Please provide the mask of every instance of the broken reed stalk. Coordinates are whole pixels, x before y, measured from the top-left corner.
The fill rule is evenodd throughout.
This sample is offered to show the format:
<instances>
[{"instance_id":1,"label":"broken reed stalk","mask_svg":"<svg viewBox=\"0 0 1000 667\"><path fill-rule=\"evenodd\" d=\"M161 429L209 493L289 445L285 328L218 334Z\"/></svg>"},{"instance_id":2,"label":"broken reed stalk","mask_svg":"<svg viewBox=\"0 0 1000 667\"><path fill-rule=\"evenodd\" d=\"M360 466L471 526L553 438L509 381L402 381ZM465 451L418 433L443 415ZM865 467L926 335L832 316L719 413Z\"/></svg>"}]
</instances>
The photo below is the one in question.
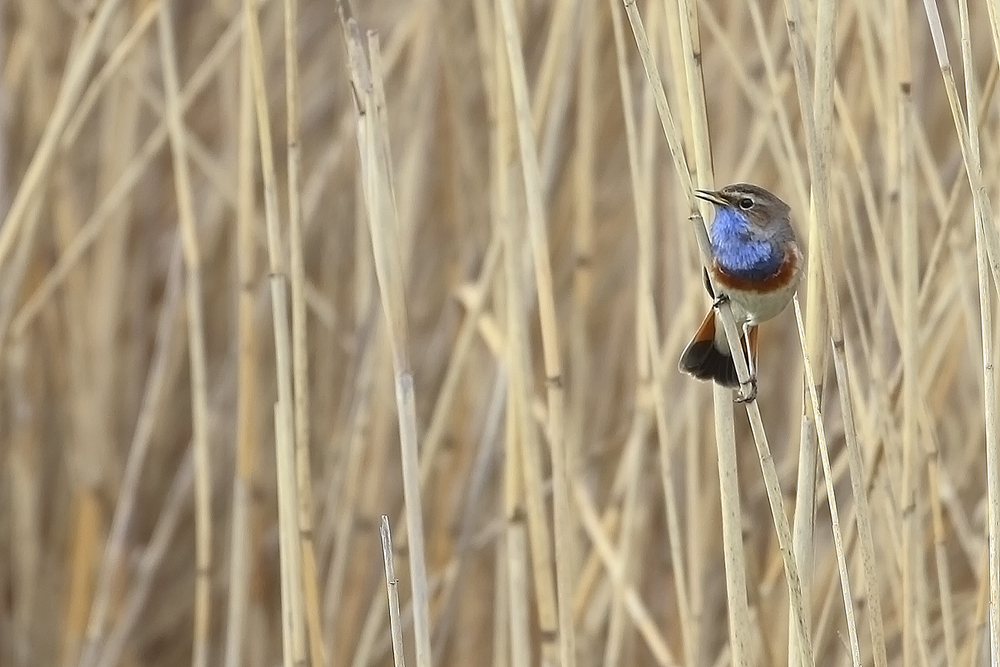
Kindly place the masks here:
<instances>
[{"instance_id":1,"label":"broken reed stalk","mask_svg":"<svg viewBox=\"0 0 1000 667\"><path fill-rule=\"evenodd\" d=\"M394 556L388 515L383 514L381 518L380 532L386 581L393 655L395 667L401 667L405 666L402 622L400 618L398 591L398 579L395 573Z\"/></svg>"},{"instance_id":2,"label":"broken reed stalk","mask_svg":"<svg viewBox=\"0 0 1000 667\"><path fill-rule=\"evenodd\" d=\"M392 355L399 426L402 470L411 580L417 667L429 667L431 663L430 620L423 534L415 405L403 282L404 265L389 156L389 138L385 135L383 79L377 34L369 33L367 41L362 38L360 27L352 17L343 22L355 95L355 110L357 122L357 140L376 274Z\"/></svg>"}]
</instances>

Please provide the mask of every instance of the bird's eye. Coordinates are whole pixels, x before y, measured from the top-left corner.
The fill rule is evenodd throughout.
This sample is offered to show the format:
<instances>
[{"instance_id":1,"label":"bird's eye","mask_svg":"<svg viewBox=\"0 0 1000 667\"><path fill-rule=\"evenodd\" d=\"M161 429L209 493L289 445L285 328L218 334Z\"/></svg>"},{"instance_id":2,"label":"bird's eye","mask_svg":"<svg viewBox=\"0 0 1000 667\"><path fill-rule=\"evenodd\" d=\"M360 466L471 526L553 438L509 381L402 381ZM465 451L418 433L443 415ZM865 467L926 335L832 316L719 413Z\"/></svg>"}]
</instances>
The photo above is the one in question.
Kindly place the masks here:
<instances>
[{"instance_id":1,"label":"bird's eye","mask_svg":"<svg viewBox=\"0 0 1000 667\"><path fill-rule=\"evenodd\" d=\"M745 197L739 200L739 205L741 209L746 210L750 209L755 205L752 199L748 197Z\"/></svg>"}]
</instances>

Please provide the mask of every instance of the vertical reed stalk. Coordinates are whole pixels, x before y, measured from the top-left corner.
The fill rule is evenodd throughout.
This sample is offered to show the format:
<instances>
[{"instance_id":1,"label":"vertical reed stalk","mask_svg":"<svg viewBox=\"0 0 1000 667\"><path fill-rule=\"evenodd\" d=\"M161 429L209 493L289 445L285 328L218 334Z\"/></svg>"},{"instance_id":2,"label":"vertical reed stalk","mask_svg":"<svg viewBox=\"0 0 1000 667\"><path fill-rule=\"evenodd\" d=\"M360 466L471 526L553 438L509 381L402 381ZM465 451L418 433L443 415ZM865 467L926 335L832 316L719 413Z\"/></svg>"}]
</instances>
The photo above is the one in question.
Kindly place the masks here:
<instances>
[{"instance_id":1,"label":"vertical reed stalk","mask_svg":"<svg viewBox=\"0 0 1000 667\"><path fill-rule=\"evenodd\" d=\"M356 91L357 137L376 274L388 333L395 378L396 405L400 432L400 443L412 590L417 667L428 667L431 663L430 622L419 477L419 465L413 377L409 353L409 340L403 283L403 254L401 249L388 139L385 135L385 114L380 49L377 36L372 32L363 41L357 22L347 17L343 24L350 58L352 80Z\"/></svg>"},{"instance_id":2,"label":"vertical reed stalk","mask_svg":"<svg viewBox=\"0 0 1000 667\"><path fill-rule=\"evenodd\" d=\"M180 114L178 77L171 3L162 2L158 22L161 63L163 70L167 116L179 212L180 235L186 271L185 289L191 378L193 445L195 464L196 540L196 576L194 630L193 667L205 667L209 660L209 640L212 551L211 477L209 448L207 383L202 276L202 260L188 163L186 127Z\"/></svg>"},{"instance_id":3,"label":"vertical reed stalk","mask_svg":"<svg viewBox=\"0 0 1000 667\"><path fill-rule=\"evenodd\" d=\"M302 560L302 590L304 597L309 653L311 664L320 667L326 663L323 652L319 605L318 577L313 538L313 499L310 449L311 437L310 421L308 324L305 294L306 282L303 252L301 189L301 137L298 42L298 0L284 0L285 74L287 128L288 214L292 323L292 364L293 374L298 530Z\"/></svg>"},{"instance_id":4,"label":"vertical reed stalk","mask_svg":"<svg viewBox=\"0 0 1000 667\"><path fill-rule=\"evenodd\" d=\"M392 543L388 515L382 515L380 528L388 602L393 654L395 667L404 667L405 663L402 630L402 623L400 617L398 594L398 579L396 578Z\"/></svg>"},{"instance_id":5,"label":"vertical reed stalk","mask_svg":"<svg viewBox=\"0 0 1000 667\"><path fill-rule=\"evenodd\" d=\"M256 10L249 0L244 0L243 12L250 48L248 53L254 92L254 103L264 185L264 206L270 275L269 279L278 394L274 409L275 447L279 513L279 541L282 607L282 648L285 667L301 664L306 658L305 615L302 591L304 585L298 516L299 509L294 424L294 396L292 384L291 334L288 319L288 292L287 258L281 242L277 187L270 117L266 93L263 50Z\"/></svg>"},{"instance_id":6,"label":"vertical reed stalk","mask_svg":"<svg viewBox=\"0 0 1000 667\"><path fill-rule=\"evenodd\" d=\"M573 529L575 522L569 497L570 479L565 452L564 381L561 358L561 348L555 306L547 227L541 184L521 42L512 0L498 0L500 15L506 49L524 186L529 235L533 257L542 341L543 360L546 379L547 417L546 434L549 442L553 481L553 525L555 540L556 581L560 662L563 667L576 667L576 643L571 611L573 584L576 579L576 559Z\"/></svg>"},{"instance_id":7,"label":"vertical reed stalk","mask_svg":"<svg viewBox=\"0 0 1000 667\"><path fill-rule=\"evenodd\" d=\"M237 389L236 468L233 484L233 520L230 553L230 572L225 657L225 667L242 666L249 610L251 543L252 538L251 495L256 475L256 460L259 443L259 421L256 417L258 381L257 368L259 344L255 325L256 246L254 233L256 226L256 200L254 187L255 157L254 102L252 76L250 65L251 44L248 35L244 33L239 64L240 79L239 108L239 143L237 183L238 206L236 224L236 245L239 285L237 309L239 348Z\"/></svg>"},{"instance_id":8,"label":"vertical reed stalk","mask_svg":"<svg viewBox=\"0 0 1000 667\"><path fill-rule=\"evenodd\" d=\"M734 416L730 389L714 385L713 394L717 455L722 506L723 536L726 565L730 642L733 663L741 667L757 663L753 628L747 600L740 500L739 496ZM702 55L696 6L684 0L676 0L676 12L682 50L682 61L692 137L690 141L694 159L694 182L711 188L715 180L705 97L705 85L701 62ZM712 206L706 202L699 202L702 215L711 211ZM695 224L699 228L704 227L699 217ZM737 335L735 346L739 347Z\"/></svg>"}]
</instances>

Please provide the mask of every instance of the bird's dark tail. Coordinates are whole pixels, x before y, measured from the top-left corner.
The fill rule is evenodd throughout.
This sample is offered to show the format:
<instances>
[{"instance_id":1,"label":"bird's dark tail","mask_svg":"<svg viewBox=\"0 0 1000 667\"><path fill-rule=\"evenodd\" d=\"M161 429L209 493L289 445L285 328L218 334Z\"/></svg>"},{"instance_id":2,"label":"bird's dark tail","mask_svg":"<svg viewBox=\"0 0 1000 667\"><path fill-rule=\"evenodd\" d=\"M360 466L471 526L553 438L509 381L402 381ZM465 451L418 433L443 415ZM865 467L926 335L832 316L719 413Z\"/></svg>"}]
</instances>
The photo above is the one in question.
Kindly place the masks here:
<instances>
[{"instance_id":1,"label":"bird's dark tail","mask_svg":"<svg viewBox=\"0 0 1000 667\"><path fill-rule=\"evenodd\" d=\"M723 333L720 346L716 339L715 309L709 311L698 330L686 347L680 358L679 369L683 372L702 380L711 380L722 386L735 388L740 385L734 362Z\"/></svg>"}]
</instances>

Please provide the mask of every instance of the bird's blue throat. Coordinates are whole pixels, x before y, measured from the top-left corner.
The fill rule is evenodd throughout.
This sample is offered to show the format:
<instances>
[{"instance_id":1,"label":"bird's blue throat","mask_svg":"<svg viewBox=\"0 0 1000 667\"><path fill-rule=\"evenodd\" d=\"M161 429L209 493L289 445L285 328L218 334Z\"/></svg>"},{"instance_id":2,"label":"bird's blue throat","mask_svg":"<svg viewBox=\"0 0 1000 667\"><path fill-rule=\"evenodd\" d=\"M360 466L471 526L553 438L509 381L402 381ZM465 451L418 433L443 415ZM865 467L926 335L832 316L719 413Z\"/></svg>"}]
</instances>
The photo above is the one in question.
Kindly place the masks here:
<instances>
[{"instance_id":1,"label":"bird's blue throat","mask_svg":"<svg viewBox=\"0 0 1000 667\"><path fill-rule=\"evenodd\" d=\"M718 206L710 232L711 247L716 260L722 270L735 278L749 281L765 279L777 272L784 259L784 248L766 239L756 236L749 221L743 213L726 206Z\"/></svg>"}]
</instances>

